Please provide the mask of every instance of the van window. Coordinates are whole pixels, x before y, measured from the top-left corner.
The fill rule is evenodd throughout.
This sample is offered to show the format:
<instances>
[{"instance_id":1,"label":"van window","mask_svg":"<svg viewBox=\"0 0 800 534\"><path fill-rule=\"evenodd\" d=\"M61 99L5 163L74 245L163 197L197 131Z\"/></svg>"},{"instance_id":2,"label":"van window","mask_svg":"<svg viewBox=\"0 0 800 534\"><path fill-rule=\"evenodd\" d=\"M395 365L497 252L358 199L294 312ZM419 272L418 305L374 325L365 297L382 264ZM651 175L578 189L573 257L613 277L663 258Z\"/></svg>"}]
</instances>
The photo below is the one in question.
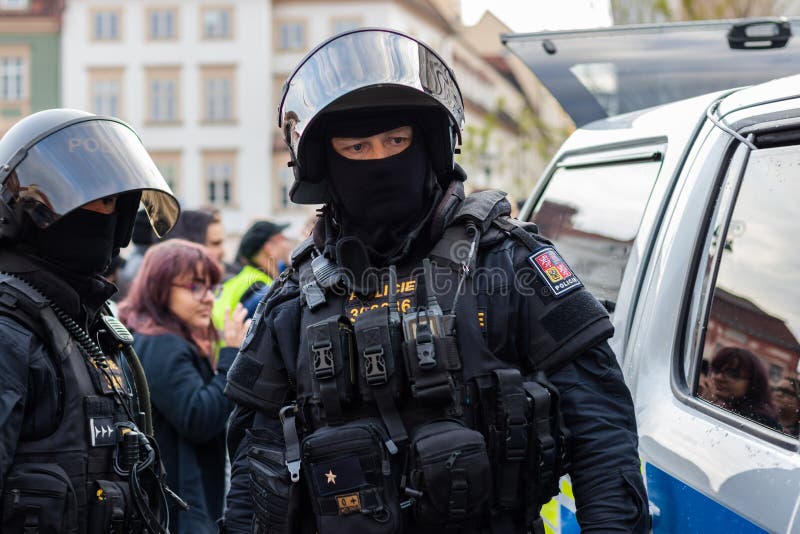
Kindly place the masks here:
<instances>
[{"instance_id":1,"label":"van window","mask_svg":"<svg viewBox=\"0 0 800 534\"><path fill-rule=\"evenodd\" d=\"M699 397L720 407L787 434L797 436L800 407L800 386L798 382L798 363L800 356L800 251L796 239L800 232L800 219L797 215L797 203L800 198L800 146L756 150L751 154L726 228L714 230L713 248L721 248L718 272L711 297L697 389Z\"/></svg>"},{"instance_id":2,"label":"van window","mask_svg":"<svg viewBox=\"0 0 800 534\"><path fill-rule=\"evenodd\" d=\"M633 242L637 234L646 205L662 161L643 161L639 159L602 165L562 166L555 171L533 210L530 220L538 225L541 234L553 241L561 254L597 299L615 304Z\"/></svg>"}]
</instances>

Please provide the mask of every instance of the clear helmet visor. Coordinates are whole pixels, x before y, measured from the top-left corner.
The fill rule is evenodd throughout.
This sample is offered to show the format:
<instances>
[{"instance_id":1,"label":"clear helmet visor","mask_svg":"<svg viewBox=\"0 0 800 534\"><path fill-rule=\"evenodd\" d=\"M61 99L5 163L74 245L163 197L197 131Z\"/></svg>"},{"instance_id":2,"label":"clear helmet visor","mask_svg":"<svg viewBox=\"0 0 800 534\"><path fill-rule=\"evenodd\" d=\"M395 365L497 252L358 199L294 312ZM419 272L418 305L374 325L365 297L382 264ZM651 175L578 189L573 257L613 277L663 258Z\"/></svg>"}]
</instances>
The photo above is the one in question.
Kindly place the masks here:
<instances>
[{"instance_id":1,"label":"clear helmet visor","mask_svg":"<svg viewBox=\"0 0 800 534\"><path fill-rule=\"evenodd\" d=\"M318 115L328 112L382 106L434 106L445 110L459 130L464 126L464 108L459 87L450 69L438 55L424 44L408 36L388 30L365 29L339 35L324 43L308 54L287 80L279 110L279 126L283 129L285 140L294 154L299 155L302 148L304 136Z\"/></svg>"},{"instance_id":2,"label":"clear helmet visor","mask_svg":"<svg viewBox=\"0 0 800 534\"><path fill-rule=\"evenodd\" d=\"M179 205L171 190L135 133L125 125L110 119L94 118L72 124L41 139L31 146L6 180L5 187L39 227L45 228L74 209L97 199L129 192L142 191L141 200L156 233L161 236L167 233L176 222L180 212Z\"/></svg>"}]
</instances>

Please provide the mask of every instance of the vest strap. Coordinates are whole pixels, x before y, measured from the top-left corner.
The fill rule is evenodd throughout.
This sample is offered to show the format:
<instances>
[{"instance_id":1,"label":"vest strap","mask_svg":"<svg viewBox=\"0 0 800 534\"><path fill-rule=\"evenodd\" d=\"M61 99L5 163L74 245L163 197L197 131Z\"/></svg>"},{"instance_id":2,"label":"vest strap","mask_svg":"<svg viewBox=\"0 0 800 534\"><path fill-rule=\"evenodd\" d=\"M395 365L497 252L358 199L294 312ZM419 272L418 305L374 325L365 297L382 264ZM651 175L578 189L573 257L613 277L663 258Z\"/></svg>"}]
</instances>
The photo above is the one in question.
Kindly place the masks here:
<instances>
[{"instance_id":1,"label":"vest strap","mask_svg":"<svg viewBox=\"0 0 800 534\"><path fill-rule=\"evenodd\" d=\"M504 231L509 233L531 251L535 250L541 246L541 243L534 238L528 231L513 222L513 220L508 217L498 217L492 221L494 225Z\"/></svg>"},{"instance_id":2,"label":"vest strap","mask_svg":"<svg viewBox=\"0 0 800 534\"><path fill-rule=\"evenodd\" d=\"M282 424L282 428L285 446L285 463L290 474L291 479L293 483L299 482L300 476L301 459L300 448L300 442L295 422L297 410L297 406L293 404L282 408L279 413L280 420Z\"/></svg>"}]
</instances>

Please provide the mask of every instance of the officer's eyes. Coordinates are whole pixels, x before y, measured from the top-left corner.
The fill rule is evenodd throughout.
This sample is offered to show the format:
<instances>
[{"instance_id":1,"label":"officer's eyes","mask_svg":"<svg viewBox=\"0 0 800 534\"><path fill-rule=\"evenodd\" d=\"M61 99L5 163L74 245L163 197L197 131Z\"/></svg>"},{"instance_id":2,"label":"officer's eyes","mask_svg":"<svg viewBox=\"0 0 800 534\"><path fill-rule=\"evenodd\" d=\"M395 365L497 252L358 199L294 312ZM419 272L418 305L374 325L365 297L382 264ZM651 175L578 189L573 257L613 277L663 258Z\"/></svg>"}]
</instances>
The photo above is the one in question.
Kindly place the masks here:
<instances>
[{"instance_id":1,"label":"officer's eyes","mask_svg":"<svg viewBox=\"0 0 800 534\"><path fill-rule=\"evenodd\" d=\"M390 138L390 143L391 143L398 146L403 144L407 142L409 138L405 137L394 137Z\"/></svg>"},{"instance_id":2,"label":"officer's eyes","mask_svg":"<svg viewBox=\"0 0 800 534\"><path fill-rule=\"evenodd\" d=\"M363 150L364 144L360 143L356 143L358 144L351 145L348 149L354 152L360 152Z\"/></svg>"}]
</instances>

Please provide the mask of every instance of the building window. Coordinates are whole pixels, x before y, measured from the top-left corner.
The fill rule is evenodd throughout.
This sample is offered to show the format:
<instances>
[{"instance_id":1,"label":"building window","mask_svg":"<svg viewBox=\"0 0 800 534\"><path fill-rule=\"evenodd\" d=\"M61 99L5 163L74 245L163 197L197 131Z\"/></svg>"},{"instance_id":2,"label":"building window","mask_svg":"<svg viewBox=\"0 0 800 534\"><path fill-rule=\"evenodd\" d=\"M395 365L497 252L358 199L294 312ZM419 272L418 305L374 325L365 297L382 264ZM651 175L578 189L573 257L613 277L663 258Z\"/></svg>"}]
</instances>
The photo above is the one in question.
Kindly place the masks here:
<instances>
[{"instance_id":1,"label":"building window","mask_svg":"<svg viewBox=\"0 0 800 534\"><path fill-rule=\"evenodd\" d=\"M29 0L0 0L0 10L25 10L29 8Z\"/></svg>"},{"instance_id":2,"label":"building window","mask_svg":"<svg viewBox=\"0 0 800 534\"><path fill-rule=\"evenodd\" d=\"M168 40L176 38L177 34L177 9L154 9L148 12L148 38L151 40Z\"/></svg>"},{"instance_id":3,"label":"building window","mask_svg":"<svg viewBox=\"0 0 800 534\"><path fill-rule=\"evenodd\" d=\"M27 99L27 87L26 62L25 58L18 56L0 56L0 101L5 102L19 102Z\"/></svg>"},{"instance_id":4,"label":"building window","mask_svg":"<svg viewBox=\"0 0 800 534\"><path fill-rule=\"evenodd\" d=\"M209 122L227 122L235 120L235 67L202 67L201 72L202 86L201 90L203 107L202 112L203 120Z\"/></svg>"},{"instance_id":5,"label":"building window","mask_svg":"<svg viewBox=\"0 0 800 534\"><path fill-rule=\"evenodd\" d=\"M0 46L0 135L22 117L30 113L30 62L31 51L29 46L11 45L13 46Z\"/></svg>"},{"instance_id":6,"label":"building window","mask_svg":"<svg viewBox=\"0 0 800 534\"><path fill-rule=\"evenodd\" d=\"M335 35L352 30L356 29L362 26L362 22L360 18L355 17L353 18L344 18L334 19L332 22L332 34Z\"/></svg>"},{"instance_id":7,"label":"building window","mask_svg":"<svg viewBox=\"0 0 800 534\"><path fill-rule=\"evenodd\" d=\"M120 25L121 13L119 10L99 10L92 13L92 39L98 41L115 41L121 39L121 29Z\"/></svg>"},{"instance_id":8,"label":"building window","mask_svg":"<svg viewBox=\"0 0 800 534\"><path fill-rule=\"evenodd\" d=\"M283 21L278 24L277 40L278 38L277 47L280 50L303 50L305 47L305 23L301 21Z\"/></svg>"},{"instance_id":9,"label":"building window","mask_svg":"<svg viewBox=\"0 0 800 534\"><path fill-rule=\"evenodd\" d=\"M122 108L122 68L117 69L91 69L89 72L89 79L90 109L95 113L101 115L108 115L119 117L123 115Z\"/></svg>"},{"instance_id":10,"label":"building window","mask_svg":"<svg viewBox=\"0 0 800 534\"><path fill-rule=\"evenodd\" d=\"M179 107L180 99L179 68L149 68L147 72L147 93L148 97L147 114L148 120L153 123L177 123L180 119Z\"/></svg>"},{"instance_id":11,"label":"building window","mask_svg":"<svg viewBox=\"0 0 800 534\"><path fill-rule=\"evenodd\" d=\"M202 37L208 39L226 39L232 37L232 21L233 15L232 8L205 8L202 12Z\"/></svg>"},{"instance_id":12,"label":"building window","mask_svg":"<svg viewBox=\"0 0 800 534\"><path fill-rule=\"evenodd\" d=\"M203 157L204 165L204 171L206 190L206 200L210 205L220 207L231 207L235 205L235 187L236 153L232 151L222 151L218 152L206 152Z\"/></svg>"},{"instance_id":13,"label":"building window","mask_svg":"<svg viewBox=\"0 0 800 534\"><path fill-rule=\"evenodd\" d=\"M182 194L180 188L181 182L181 153L177 151L149 151L154 162L169 186L176 195Z\"/></svg>"}]
</instances>

